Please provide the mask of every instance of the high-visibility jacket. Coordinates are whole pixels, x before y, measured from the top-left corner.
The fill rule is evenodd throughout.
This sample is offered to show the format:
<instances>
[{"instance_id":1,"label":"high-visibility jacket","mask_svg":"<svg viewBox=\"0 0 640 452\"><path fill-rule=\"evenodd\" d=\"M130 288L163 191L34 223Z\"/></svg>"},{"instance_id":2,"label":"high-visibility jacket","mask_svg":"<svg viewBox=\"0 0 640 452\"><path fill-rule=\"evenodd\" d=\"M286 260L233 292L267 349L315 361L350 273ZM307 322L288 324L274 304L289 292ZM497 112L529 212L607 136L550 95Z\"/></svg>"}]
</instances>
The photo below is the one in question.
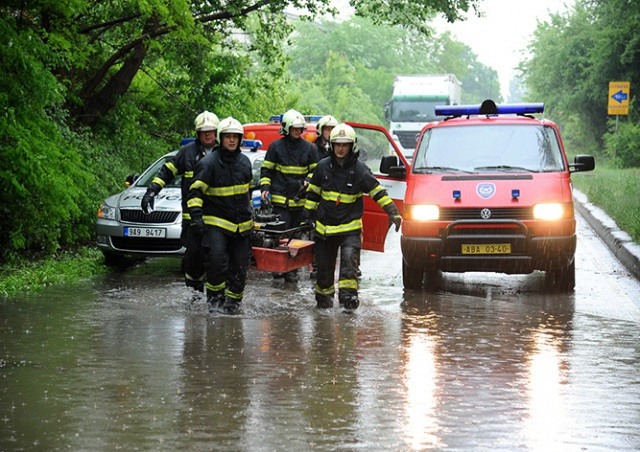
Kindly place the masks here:
<instances>
[{"instance_id":1,"label":"high-visibility jacket","mask_svg":"<svg viewBox=\"0 0 640 452\"><path fill-rule=\"evenodd\" d=\"M242 236L248 235L253 228L253 208L251 202L252 180L252 166L250 160L238 150L232 152L219 148L200 160L196 166L192 184L187 197L187 205L193 221L202 217L206 225L219 228L228 235L238 233Z\"/></svg>"},{"instance_id":2,"label":"high-visibility jacket","mask_svg":"<svg viewBox=\"0 0 640 452\"><path fill-rule=\"evenodd\" d=\"M194 172L196 165L206 154L204 148L200 142L197 140L183 146L173 158L172 160L167 162L162 166L157 175L149 186L157 193L176 177L182 175L181 185L182 205L182 218L183 222L190 222L190 216L186 204L188 192L193 181Z\"/></svg>"},{"instance_id":3,"label":"high-visibility jacket","mask_svg":"<svg viewBox=\"0 0 640 452\"><path fill-rule=\"evenodd\" d=\"M260 181L261 191L269 190L272 204L292 208L304 208L304 193L302 189L304 180L310 178L316 165L318 157L315 145L304 139L293 139L288 136L273 141L269 146L261 170L261 177Z\"/></svg>"},{"instance_id":4,"label":"high-visibility jacket","mask_svg":"<svg viewBox=\"0 0 640 452\"><path fill-rule=\"evenodd\" d=\"M360 234L362 229L362 218L364 211L364 201L363 196L367 194L382 207L389 216L399 215L397 208L391 199L367 166L358 160L358 154L351 152L345 159L343 166L339 165L333 156L322 159L317 165L307 190L307 195L303 215L303 219L315 220L315 231L322 236L353 234Z\"/></svg>"}]
</instances>

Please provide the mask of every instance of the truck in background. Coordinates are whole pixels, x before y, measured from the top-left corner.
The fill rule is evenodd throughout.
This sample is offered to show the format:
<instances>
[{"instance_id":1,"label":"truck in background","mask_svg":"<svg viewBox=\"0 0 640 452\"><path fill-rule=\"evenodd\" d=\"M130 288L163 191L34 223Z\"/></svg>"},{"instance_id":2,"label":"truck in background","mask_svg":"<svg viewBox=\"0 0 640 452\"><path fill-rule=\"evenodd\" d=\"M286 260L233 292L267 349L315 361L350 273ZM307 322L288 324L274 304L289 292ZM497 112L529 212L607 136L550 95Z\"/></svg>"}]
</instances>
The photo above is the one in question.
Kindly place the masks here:
<instances>
[{"instance_id":1,"label":"truck in background","mask_svg":"<svg viewBox=\"0 0 640 452\"><path fill-rule=\"evenodd\" d=\"M454 74L412 74L410 75L396 75L394 81L392 99L385 104L385 118L390 122L389 131L395 141L405 157L410 161L414 153L418 135L423 127L429 122L444 119L435 115L435 107L445 105L459 105L461 101L461 83Z\"/></svg>"}]
</instances>

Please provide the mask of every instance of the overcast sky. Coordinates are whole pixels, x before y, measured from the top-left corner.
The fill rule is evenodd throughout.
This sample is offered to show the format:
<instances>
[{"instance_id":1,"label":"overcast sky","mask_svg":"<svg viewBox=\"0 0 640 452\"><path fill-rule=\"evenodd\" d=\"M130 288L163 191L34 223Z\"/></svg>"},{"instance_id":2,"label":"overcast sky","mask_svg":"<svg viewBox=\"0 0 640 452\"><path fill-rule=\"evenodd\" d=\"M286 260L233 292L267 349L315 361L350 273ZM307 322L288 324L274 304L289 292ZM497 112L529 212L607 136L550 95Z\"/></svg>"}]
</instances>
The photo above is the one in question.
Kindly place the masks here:
<instances>
[{"instance_id":1,"label":"overcast sky","mask_svg":"<svg viewBox=\"0 0 640 452\"><path fill-rule=\"evenodd\" d=\"M548 21L549 11L554 13L567 11L567 6L573 5L573 0L482 0L480 7L485 17L478 18L471 14L466 21L449 24L444 20L439 20L434 23L439 33L447 29L452 32L456 39L468 45L476 54L480 62L495 69L498 73L503 97L506 101L508 96L509 82L515 73L514 68L522 58L522 52L529 42L536 27L538 21Z\"/></svg>"}]
</instances>

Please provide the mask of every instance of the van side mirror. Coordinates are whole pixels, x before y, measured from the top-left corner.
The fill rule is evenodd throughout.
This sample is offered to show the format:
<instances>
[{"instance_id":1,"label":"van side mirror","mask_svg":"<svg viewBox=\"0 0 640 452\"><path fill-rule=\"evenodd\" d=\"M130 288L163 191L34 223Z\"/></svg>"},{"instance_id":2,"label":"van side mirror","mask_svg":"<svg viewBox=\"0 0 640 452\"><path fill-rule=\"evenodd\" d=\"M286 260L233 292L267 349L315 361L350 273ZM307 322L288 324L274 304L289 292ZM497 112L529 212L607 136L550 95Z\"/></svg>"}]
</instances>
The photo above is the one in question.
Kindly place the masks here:
<instances>
[{"instance_id":1,"label":"van side mirror","mask_svg":"<svg viewBox=\"0 0 640 452\"><path fill-rule=\"evenodd\" d=\"M131 174L127 176L125 180L125 184L126 184L128 188L130 186L139 178L139 174Z\"/></svg>"},{"instance_id":2,"label":"van side mirror","mask_svg":"<svg viewBox=\"0 0 640 452\"><path fill-rule=\"evenodd\" d=\"M595 160L593 156L589 155L576 155L574 159L574 163L569 165L570 167L570 171L575 172L589 171L594 170L595 166Z\"/></svg>"},{"instance_id":3,"label":"van side mirror","mask_svg":"<svg viewBox=\"0 0 640 452\"><path fill-rule=\"evenodd\" d=\"M405 166L398 162L398 156L392 155L387 155L382 157L380 164L380 173L388 175L395 178L402 179L406 178L406 170Z\"/></svg>"}]
</instances>

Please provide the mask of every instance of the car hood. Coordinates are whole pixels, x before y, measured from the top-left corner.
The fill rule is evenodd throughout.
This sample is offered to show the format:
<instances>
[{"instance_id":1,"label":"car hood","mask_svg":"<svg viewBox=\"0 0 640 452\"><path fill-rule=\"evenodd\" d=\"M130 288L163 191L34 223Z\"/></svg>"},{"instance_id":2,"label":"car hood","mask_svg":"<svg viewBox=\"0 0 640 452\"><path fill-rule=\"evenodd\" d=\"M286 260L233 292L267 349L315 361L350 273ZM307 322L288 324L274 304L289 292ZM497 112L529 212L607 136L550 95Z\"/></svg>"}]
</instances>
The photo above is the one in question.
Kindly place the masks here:
<instances>
[{"instance_id":1,"label":"car hood","mask_svg":"<svg viewBox=\"0 0 640 452\"><path fill-rule=\"evenodd\" d=\"M132 210L140 210L142 198L146 192L146 187L137 187L133 186L117 194L107 198L106 203L119 209ZM155 197L154 210L161 211L172 211L181 210L181 190L178 188L165 188Z\"/></svg>"}]
</instances>

